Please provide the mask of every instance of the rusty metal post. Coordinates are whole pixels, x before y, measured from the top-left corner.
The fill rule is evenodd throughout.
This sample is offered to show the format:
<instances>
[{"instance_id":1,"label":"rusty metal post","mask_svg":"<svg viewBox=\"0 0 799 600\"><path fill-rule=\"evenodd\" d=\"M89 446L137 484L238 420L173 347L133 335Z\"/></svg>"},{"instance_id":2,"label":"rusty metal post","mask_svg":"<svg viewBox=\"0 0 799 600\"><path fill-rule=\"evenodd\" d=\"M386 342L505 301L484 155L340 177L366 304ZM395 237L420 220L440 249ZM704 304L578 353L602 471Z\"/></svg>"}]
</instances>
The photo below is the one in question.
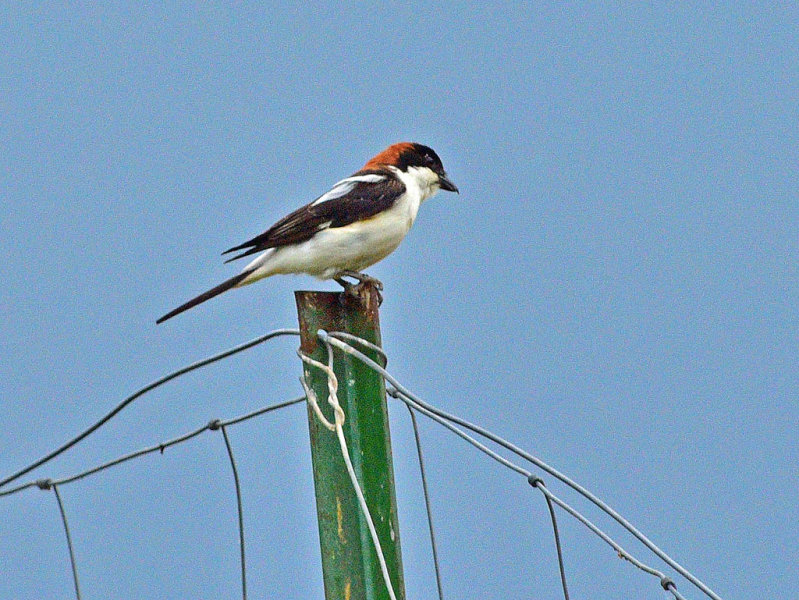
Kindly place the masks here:
<instances>
[{"instance_id":1,"label":"rusty metal post","mask_svg":"<svg viewBox=\"0 0 799 600\"><path fill-rule=\"evenodd\" d=\"M344 463L336 434L323 426L309 406L308 417L326 600L388 600L389 596L370 534ZM339 382L338 398L346 416L343 428L353 466L377 530L397 600L405 598L390 439L384 381L378 374L351 357L336 353L335 372ZM317 330L348 332L380 346L377 291L365 285L359 297L333 292L295 292L298 309L302 352L323 363L327 361L326 347L317 338ZM328 396L327 377L318 369L305 365L304 372L307 381L320 401L320 407L330 422L334 420L333 412L326 400ZM382 365L382 358L370 349L358 348Z\"/></svg>"}]
</instances>

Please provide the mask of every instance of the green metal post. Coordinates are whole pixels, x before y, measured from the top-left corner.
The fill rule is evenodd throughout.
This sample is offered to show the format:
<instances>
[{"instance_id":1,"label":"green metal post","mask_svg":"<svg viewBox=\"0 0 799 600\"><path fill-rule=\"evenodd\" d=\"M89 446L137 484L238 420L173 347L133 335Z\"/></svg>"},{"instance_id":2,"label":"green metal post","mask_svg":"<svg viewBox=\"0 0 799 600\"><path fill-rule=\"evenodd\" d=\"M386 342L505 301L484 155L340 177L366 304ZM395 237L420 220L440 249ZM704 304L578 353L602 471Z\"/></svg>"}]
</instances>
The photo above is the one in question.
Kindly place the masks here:
<instances>
[{"instance_id":1,"label":"green metal post","mask_svg":"<svg viewBox=\"0 0 799 600\"><path fill-rule=\"evenodd\" d=\"M309 406L308 417L326 600L388 600L390 596L384 582L378 557L344 462L336 434L325 428ZM335 372L339 382L338 399L346 415L343 431L354 468L378 534L392 584L398 600L405 598L390 439L384 381L380 376L356 360L341 353L335 353ZM366 285L359 298L348 294L325 292L295 292L300 324L302 352L323 363L327 362L326 348L318 339L317 330L348 332L380 346L377 291ZM328 392L327 378L321 370L304 364L304 376L319 400L320 407L329 421L334 422L333 411L327 402ZM372 350L358 348L380 364L383 360Z\"/></svg>"}]
</instances>

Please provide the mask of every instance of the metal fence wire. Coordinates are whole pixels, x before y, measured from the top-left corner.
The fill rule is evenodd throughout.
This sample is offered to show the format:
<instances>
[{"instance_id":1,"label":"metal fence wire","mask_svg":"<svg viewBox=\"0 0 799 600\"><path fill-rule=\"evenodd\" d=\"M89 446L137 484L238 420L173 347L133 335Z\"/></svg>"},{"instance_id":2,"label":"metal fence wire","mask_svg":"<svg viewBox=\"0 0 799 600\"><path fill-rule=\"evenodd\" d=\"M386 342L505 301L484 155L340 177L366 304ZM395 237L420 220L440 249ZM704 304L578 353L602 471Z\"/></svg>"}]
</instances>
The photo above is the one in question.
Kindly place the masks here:
<instances>
[{"instance_id":1,"label":"metal fence wire","mask_svg":"<svg viewBox=\"0 0 799 600\"><path fill-rule=\"evenodd\" d=\"M319 363L301 355L303 361L325 372L329 380L330 397L325 400L336 406L335 393L337 385L332 367L338 353L346 354L379 373L386 380L388 395L404 403L409 410L419 464L439 600L444 597L439 554L437 546L421 439L416 416L421 415L442 426L511 471L524 477L532 488L540 491L547 504L554 536L558 566L564 598L569 600L566 572L555 507L574 518L613 549L618 556L642 571L656 578L660 587L678 600L684 600L671 577L635 557L584 515L549 490L541 477L507 458L486 444L490 443L530 463L589 500L623 527L655 555L712 600L722 600L708 586L675 561L617 512L591 492L540 459L486 429L427 403L407 389L383 367L361 352L358 347L375 350L385 358L384 351L365 340L344 332L327 332L319 330L319 340L328 347L328 364ZM183 435L127 454L68 476L34 479L9 488L9 483L44 465L57 456L70 449L108 422L138 398L169 381L192 371L234 355L281 336L298 336L299 332L293 329L279 329L186 366L152 382L126 398L104 416L78 435L46 455L0 481L0 498L34 488L53 491L65 533L76 598L81 599L77 565L66 511L59 488L99 473L110 468L189 441L207 431L221 431L232 474L237 507L242 599L247 599L247 569L245 555L244 514L242 504L240 477L227 429L244 422L290 406L308 402L312 406L324 399L313 398L307 386L304 396L266 406L227 420L215 419ZM345 462L349 463L348 450L343 442L341 448ZM359 483L351 472L354 488L361 499ZM369 521L368 508L364 500L360 507ZM382 556L376 534L373 538L378 552ZM386 579L390 595L394 597L390 582ZM336 422L347 416L337 413ZM335 430L337 423L326 423Z\"/></svg>"}]
</instances>

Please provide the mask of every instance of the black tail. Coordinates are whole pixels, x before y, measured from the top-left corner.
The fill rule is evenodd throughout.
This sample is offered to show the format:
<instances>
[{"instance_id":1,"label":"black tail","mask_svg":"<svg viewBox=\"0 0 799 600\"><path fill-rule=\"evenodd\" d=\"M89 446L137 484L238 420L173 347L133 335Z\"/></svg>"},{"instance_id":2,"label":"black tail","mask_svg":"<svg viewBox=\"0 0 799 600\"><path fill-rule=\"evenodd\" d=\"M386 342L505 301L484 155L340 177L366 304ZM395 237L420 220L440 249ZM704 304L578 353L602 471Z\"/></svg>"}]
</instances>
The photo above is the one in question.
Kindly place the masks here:
<instances>
[{"instance_id":1,"label":"black tail","mask_svg":"<svg viewBox=\"0 0 799 600\"><path fill-rule=\"evenodd\" d=\"M218 295L234 287L240 283L250 275L252 271L246 271L227 280L213 288L192 299L166 314L157 320L156 323L159 324L171 318L176 315L181 313Z\"/></svg>"}]
</instances>

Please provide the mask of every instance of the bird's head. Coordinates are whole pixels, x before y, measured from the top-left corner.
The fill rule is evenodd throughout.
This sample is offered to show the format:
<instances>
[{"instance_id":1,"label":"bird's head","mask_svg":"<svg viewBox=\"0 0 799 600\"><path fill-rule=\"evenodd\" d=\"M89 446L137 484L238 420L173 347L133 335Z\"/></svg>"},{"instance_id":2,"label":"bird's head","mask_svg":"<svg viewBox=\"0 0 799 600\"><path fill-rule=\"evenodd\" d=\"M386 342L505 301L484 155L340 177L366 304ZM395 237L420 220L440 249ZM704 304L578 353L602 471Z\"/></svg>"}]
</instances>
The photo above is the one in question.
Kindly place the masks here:
<instances>
[{"instance_id":1,"label":"bird's head","mask_svg":"<svg viewBox=\"0 0 799 600\"><path fill-rule=\"evenodd\" d=\"M439 156L432 148L418 143L402 142L390 146L367 162L363 169L372 169L384 167L393 167L405 173L411 174L419 181L420 185L431 188L431 194L439 189L459 193L458 188L448 177Z\"/></svg>"}]
</instances>

